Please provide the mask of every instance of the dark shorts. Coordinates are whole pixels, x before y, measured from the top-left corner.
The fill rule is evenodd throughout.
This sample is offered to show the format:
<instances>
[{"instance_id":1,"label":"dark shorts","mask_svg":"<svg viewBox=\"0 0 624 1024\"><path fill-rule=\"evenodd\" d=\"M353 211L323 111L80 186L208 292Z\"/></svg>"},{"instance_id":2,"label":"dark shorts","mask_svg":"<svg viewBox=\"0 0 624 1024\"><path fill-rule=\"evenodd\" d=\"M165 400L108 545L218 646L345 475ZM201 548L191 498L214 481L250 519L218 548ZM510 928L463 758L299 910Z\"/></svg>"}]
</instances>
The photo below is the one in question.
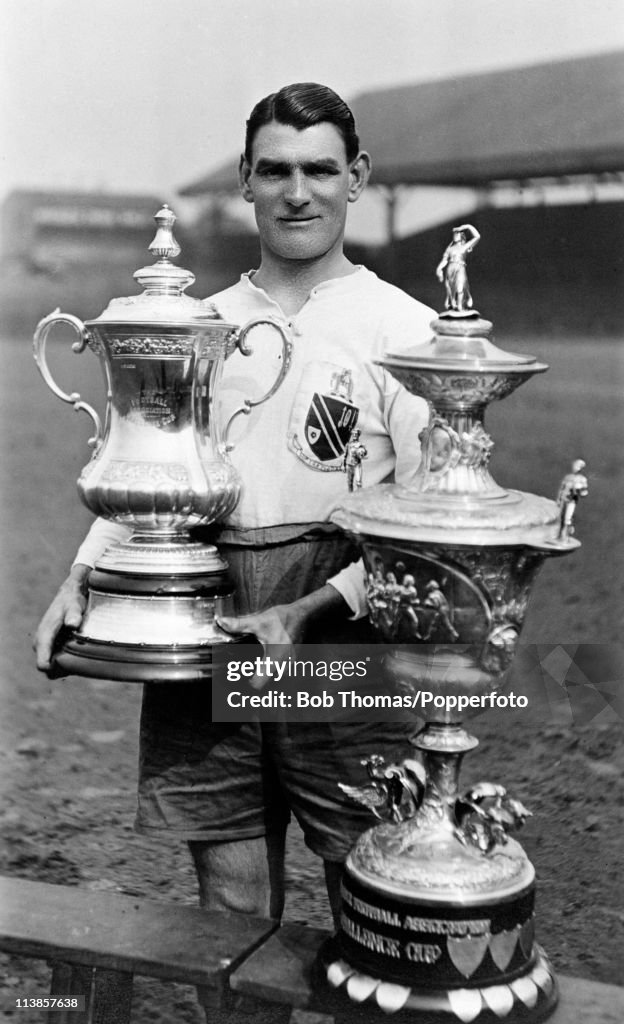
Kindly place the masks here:
<instances>
[{"instance_id":1,"label":"dark shorts","mask_svg":"<svg viewBox=\"0 0 624 1024\"><path fill-rule=\"evenodd\" d=\"M308 846L327 861L343 861L356 838L375 821L367 811L345 798L337 783L362 786L367 780L361 761L376 752L391 760L414 755L410 740L419 724L407 711L403 721L389 723L212 723L210 688L204 684L155 684L144 688L141 728L138 829L143 832L166 830L188 840L226 842L263 836L269 831L283 828L292 811L302 828ZM292 600L316 588L358 554L343 534L325 534L269 546L236 548L221 547L237 581L240 613ZM314 623L314 636L305 638L317 642L370 640L367 622Z\"/></svg>"}]
</instances>

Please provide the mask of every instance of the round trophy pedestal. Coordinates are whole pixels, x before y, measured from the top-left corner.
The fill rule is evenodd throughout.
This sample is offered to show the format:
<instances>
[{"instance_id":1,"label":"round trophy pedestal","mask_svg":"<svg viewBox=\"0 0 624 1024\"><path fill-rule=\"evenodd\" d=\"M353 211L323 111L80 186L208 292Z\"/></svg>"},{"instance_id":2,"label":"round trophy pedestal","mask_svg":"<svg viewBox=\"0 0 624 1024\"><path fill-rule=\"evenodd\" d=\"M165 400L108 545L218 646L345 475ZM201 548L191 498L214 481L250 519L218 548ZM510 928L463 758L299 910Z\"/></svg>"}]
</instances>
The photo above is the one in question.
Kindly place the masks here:
<instances>
[{"instance_id":1,"label":"round trophy pedestal","mask_svg":"<svg viewBox=\"0 0 624 1024\"><path fill-rule=\"evenodd\" d=\"M74 633L53 656L51 678L58 678L70 675L132 683L186 683L208 681L212 680L213 664L213 648L209 646L180 645L176 648L154 645L125 645L87 640ZM253 636L228 637L228 643L249 643L254 641Z\"/></svg>"},{"instance_id":2,"label":"round trophy pedestal","mask_svg":"<svg viewBox=\"0 0 624 1024\"><path fill-rule=\"evenodd\" d=\"M553 972L534 938L535 870L519 843L506 833L528 813L518 801L509 800L503 787L483 782L458 797L458 777L462 757L477 741L459 725L429 722L415 744L423 752L426 781L422 800L415 813L402 819L387 820L362 834L347 858L341 886L342 907L340 929L324 957L325 979L341 999L366 1005L383 1014L397 1013L397 1020L412 1018L433 1024L539 1021L547 1017L557 1003L557 989Z\"/></svg>"},{"instance_id":3,"label":"round trophy pedestal","mask_svg":"<svg viewBox=\"0 0 624 1024\"><path fill-rule=\"evenodd\" d=\"M548 1018L557 1006L558 987L550 964L541 947L535 946L535 962L527 972L506 985L487 985L476 988L452 989L428 989L412 985L397 985L369 972L365 973L353 966L342 954L335 940L331 940L324 948L319 967L325 980L332 988L337 1023L348 1024L365 1020L370 1024L450 1024L535 1024Z\"/></svg>"},{"instance_id":4,"label":"round trophy pedestal","mask_svg":"<svg viewBox=\"0 0 624 1024\"><path fill-rule=\"evenodd\" d=\"M427 815L396 825L379 826L363 835L348 858L342 886L343 908L340 933L324 951L323 962L327 982L351 1003L363 1003L383 1020L390 1012L398 1020L410 1019L433 1024L540 1021L548 1016L558 1002L555 976L541 948L534 943L534 871L522 848L512 839L488 857L463 843L440 822L426 821Z\"/></svg>"},{"instance_id":5,"label":"round trophy pedestal","mask_svg":"<svg viewBox=\"0 0 624 1024\"><path fill-rule=\"evenodd\" d=\"M84 677L134 683L186 683L208 681L212 679L212 650L210 646L181 646L177 649L154 645L146 646L105 643L85 640L76 634L68 639L54 656L50 676L56 678L72 675ZM228 638L231 643L252 642L253 638L247 637Z\"/></svg>"},{"instance_id":6,"label":"round trophy pedestal","mask_svg":"<svg viewBox=\"0 0 624 1024\"><path fill-rule=\"evenodd\" d=\"M56 677L68 674L130 682L194 682L212 679L213 649L216 645L250 642L250 637L233 637L219 627L215 618L232 613L229 604L234 588L228 577L227 565L214 546L176 540L161 543L132 537L127 543L111 546L99 560L90 576L87 606L80 628L63 638L53 658L52 673Z\"/></svg>"}]
</instances>

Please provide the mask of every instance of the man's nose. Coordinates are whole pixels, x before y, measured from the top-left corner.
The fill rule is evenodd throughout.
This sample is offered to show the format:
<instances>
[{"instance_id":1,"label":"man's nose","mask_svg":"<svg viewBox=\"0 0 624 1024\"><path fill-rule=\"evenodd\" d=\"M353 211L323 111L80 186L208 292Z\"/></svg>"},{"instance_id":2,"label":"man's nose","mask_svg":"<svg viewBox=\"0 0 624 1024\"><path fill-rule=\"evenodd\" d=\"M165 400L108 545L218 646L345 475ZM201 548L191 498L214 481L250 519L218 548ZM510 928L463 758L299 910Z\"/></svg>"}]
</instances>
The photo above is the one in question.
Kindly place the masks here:
<instances>
[{"instance_id":1,"label":"man's nose","mask_svg":"<svg viewBox=\"0 0 624 1024\"><path fill-rule=\"evenodd\" d=\"M290 205L301 206L308 202L310 198L309 186L305 174L299 170L294 170L289 177L285 193L285 199Z\"/></svg>"}]
</instances>

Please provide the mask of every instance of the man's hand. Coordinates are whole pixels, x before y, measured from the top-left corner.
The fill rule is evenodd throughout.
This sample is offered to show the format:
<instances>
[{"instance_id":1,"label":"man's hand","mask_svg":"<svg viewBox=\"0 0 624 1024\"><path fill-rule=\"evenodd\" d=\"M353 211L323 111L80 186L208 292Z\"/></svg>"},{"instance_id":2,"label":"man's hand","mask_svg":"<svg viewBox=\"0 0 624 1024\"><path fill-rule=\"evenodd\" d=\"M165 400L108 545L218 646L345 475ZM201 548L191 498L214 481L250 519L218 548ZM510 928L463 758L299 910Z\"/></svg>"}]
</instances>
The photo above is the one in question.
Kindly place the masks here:
<instances>
[{"instance_id":1,"label":"man's hand","mask_svg":"<svg viewBox=\"0 0 624 1024\"><path fill-rule=\"evenodd\" d=\"M303 641L308 625L316 618L325 613L347 617L351 610L337 590L330 584L326 584L321 588L290 604L277 605L262 612L236 617L232 616L219 618L218 623L225 631L234 635L253 634L263 646L266 655L281 661L289 656L288 648ZM255 677L251 681L251 685L258 689L266 685L267 679Z\"/></svg>"},{"instance_id":2,"label":"man's hand","mask_svg":"<svg viewBox=\"0 0 624 1024\"><path fill-rule=\"evenodd\" d=\"M278 644L289 645L299 642L303 635L304 618L298 610L296 602L290 605L278 605L259 613L255 613L237 617L231 616L218 618L218 623L227 632L235 635L252 634L265 646Z\"/></svg>"},{"instance_id":3,"label":"man's hand","mask_svg":"<svg viewBox=\"0 0 624 1024\"><path fill-rule=\"evenodd\" d=\"M50 669L53 649L57 637L62 627L78 628L82 620L87 602L87 587L91 566L76 564L72 568L43 617L38 627L34 645L36 653L38 669L45 672Z\"/></svg>"}]
</instances>

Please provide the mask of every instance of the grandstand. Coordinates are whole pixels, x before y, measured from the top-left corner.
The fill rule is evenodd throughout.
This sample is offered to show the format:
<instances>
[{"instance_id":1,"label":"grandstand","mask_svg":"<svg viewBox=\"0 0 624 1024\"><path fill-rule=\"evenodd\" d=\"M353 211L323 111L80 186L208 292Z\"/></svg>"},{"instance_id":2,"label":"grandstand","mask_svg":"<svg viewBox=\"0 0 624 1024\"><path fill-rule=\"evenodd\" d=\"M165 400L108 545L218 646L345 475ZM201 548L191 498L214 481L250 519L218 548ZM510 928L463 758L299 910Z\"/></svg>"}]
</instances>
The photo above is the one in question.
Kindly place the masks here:
<instances>
[{"instance_id":1,"label":"grandstand","mask_svg":"<svg viewBox=\"0 0 624 1024\"><path fill-rule=\"evenodd\" d=\"M471 208L462 219L471 219L485 238L471 258L471 278L479 304L514 327L582 333L622 331L624 259L620 240L624 226L624 53L618 52L431 82L411 84L364 93L352 101L362 142L374 155L371 187L378 190L387 205L387 236L384 246L347 246L347 251L402 287L438 307L442 296L431 273L448 241L451 223L446 222L408 235L401 218L407 196L426 186L473 190ZM231 220L228 228L214 232L202 246L222 278L229 280L258 261L257 242ZM233 159L179 190L181 195L197 199L214 211L236 191L237 159ZM237 259L232 259L231 241L236 237Z\"/></svg>"}]
</instances>

